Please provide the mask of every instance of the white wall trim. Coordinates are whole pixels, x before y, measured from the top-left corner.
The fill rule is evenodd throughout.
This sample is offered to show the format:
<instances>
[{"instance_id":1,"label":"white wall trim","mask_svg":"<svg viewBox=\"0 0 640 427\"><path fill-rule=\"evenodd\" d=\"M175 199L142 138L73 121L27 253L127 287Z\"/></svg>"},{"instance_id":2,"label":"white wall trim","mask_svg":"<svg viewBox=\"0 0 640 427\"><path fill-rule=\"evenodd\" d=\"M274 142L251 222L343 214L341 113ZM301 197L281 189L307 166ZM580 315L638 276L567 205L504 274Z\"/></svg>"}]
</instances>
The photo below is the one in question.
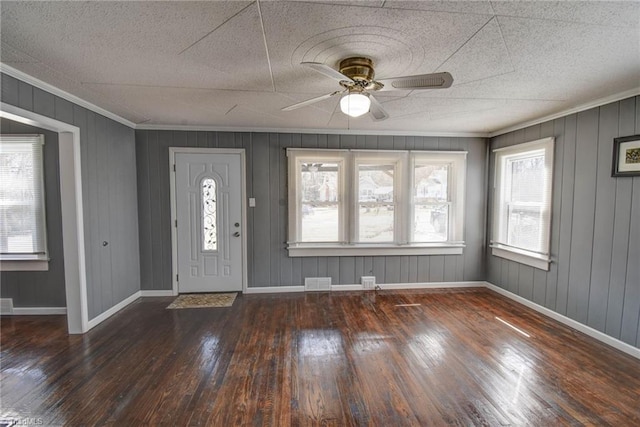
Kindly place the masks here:
<instances>
[{"instance_id":1,"label":"white wall trim","mask_svg":"<svg viewBox=\"0 0 640 427\"><path fill-rule=\"evenodd\" d=\"M59 136L59 145L60 183L63 235L63 243L65 278L65 288L67 311L67 321L70 334L80 334L89 330L88 319L87 284L84 233L84 216L82 196L82 184L80 140L80 131L77 127L0 101L0 117L4 117L14 121L58 132Z\"/></svg>"},{"instance_id":2,"label":"white wall trim","mask_svg":"<svg viewBox=\"0 0 640 427\"><path fill-rule=\"evenodd\" d=\"M330 291L331 290L332 292L339 291L360 291L364 290L363 285L359 284L354 284L350 285L331 285Z\"/></svg>"},{"instance_id":3,"label":"white wall trim","mask_svg":"<svg viewBox=\"0 0 640 427\"><path fill-rule=\"evenodd\" d=\"M177 215L176 174L174 167L176 160L176 154L180 153L201 154L239 154L241 165L241 199L242 231L241 235L242 245L242 291L245 292L248 287L248 272L247 223L247 199L246 182L247 178L246 165L246 150L243 148L209 148L187 147L169 147L170 189L171 219L172 264L172 287L173 295L178 295L179 291L177 277L178 267L177 244L177 227L174 226L177 220Z\"/></svg>"},{"instance_id":4,"label":"white wall trim","mask_svg":"<svg viewBox=\"0 0 640 427\"><path fill-rule=\"evenodd\" d=\"M238 127L230 127L210 125L174 125L152 124L137 124L134 129L141 130L150 130L161 131L165 130L180 131L204 131L227 132L264 133L281 133L314 134L349 135L399 136L416 136L439 137L474 137L487 138L490 134L486 132L455 132L433 131L410 131L388 130L340 129L298 128Z\"/></svg>"},{"instance_id":5,"label":"white wall trim","mask_svg":"<svg viewBox=\"0 0 640 427\"><path fill-rule=\"evenodd\" d=\"M492 252L490 255L507 259L539 269L545 271L549 271L549 265L551 261L549 257L543 258L534 256L523 253L519 253L515 250L512 250L506 247L501 247L490 245Z\"/></svg>"},{"instance_id":6,"label":"white wall trim","mask_svg":"<svg viewBox=\"0 0 640 427\"><path fill-rule=\"evenodd\" d=\"M461 281L459 282L433 282L415 283L375 284L383 290L423 289L456 288L485 287L485 281ZM244 293L250 294L259 293L274 293L297 292L305 292L305 286L273 286L269 287L250 287L246 289ZM364 290L361 284L333 284L330 291L362 291ZM313 292L319 292L314 290Z\"/></svg>"},{"instance_id":7,"label":"white wall trim","mask_svg":"<svg viewBox=\"0 0 640 427\"><path fill-rule=\"evenodd\" d=\"M49 271L49 260L0 260L0 271Z\"/></svg>"},{"instance_id":8,"label":"white wall trim","mask_svg":"<svg viewBox=\"0 0 640 427\"><path fill-rule=\"evenodd\" d=\"M90 330L94 327L103 322L123 309L138 299L141 295L141 291L138 291L133 294L101 314L90 320L88 325Z\"/></svg>"},{"instance_id":9,"label":"white wall trim","mask_svg":"<svg viewBox=\"0 0 640 427\"><path fill-rule=\"evenodd\" d=\"M275 293L285 293L300 292L304 292L305 290L304 286L276 286L272 287L249 287L245 289L243 293L248 294L254 294Z\"/></svg>"},{"instance_id":10,"label":"white wall trim","mask_svg":"<svg viewBox=\"0 0 640 427\"><path fill-rule=\"evenodd\" d=\"M13 310L12 315L66 315L67 311L66 307L14 307Z\"/></svg>"},{"instance_id":11,"label":"white wall trim","mask_svg":"<svg viewBox=\"0 0 640 427\"><path fill-rule=\"evenodd\" d=\"M485 282L481 281L461 281L457 282L433 282L411 283L405 283L375 284L383 290L393 290L426 289L438 289L457 288L461 288L484 287Z\"/></svg>"},{"instance_id":12,"label":"white wall trim","mask_svg":"<svg viewBox=\"0 0 640 427\"><path fill-rule=\"evenodd\" d=\"M598 99L567 109L558 112L553 114L529 121L511 126L488 133L487 137L492 138L503 134L550 121L583 111L593 108L602 106L611 103L635 96L640 95L640 86L632 89Z\"/></svg>"},{"instance_id":13,"label":"white wall trim","mask_svg":"<svg viewBox=\"0 0 640 427\"><path fill-rule=\"evenodd\" d=\"M140 297L162 297L175 296L178 294L171 290L141 290L140 293Z\"/></svg>"},{"instance_id":14,"label":"white wall trim","mask_svg":"<svg viewBox=\"0 0 640 427\"><path fill-rule=\"evenodd\" d=\"M485 282L485 286L491 290L530 308L542 314L568 326L610 346L634 357L640 359L640 349L628 344L581 323L567 317L547 308L501 288L489 282Z\"/></svg>"},{"instance_id":15,"label":"white wall trim","mask_svg":"<svg viewBox=\"0 0 640 427\"><path fill-rule=\"evenodd\" d=\"M390 256L413 255L459 255L463 254L464 244L458 245L451 245L445 244L438 246L423 246L399 245L374 247L366 246L361 246L357 245L308 246L289 246L287 249L289 257L316 257L320 256L327 257L352 256Z\"/></svg>"},{"instance_id":16,"label":"white wall trim","mask_svg":"<svg viewBox=\"0 0 640 427\"><path fill-rule=\"evenodd\" d=\"M120 116L78 97L30 75L5 64L0 62L0 72L20 80L80 106L111 119L124 125L134 129L136 128L136 124Z\"/></svg>"}]
</instances>

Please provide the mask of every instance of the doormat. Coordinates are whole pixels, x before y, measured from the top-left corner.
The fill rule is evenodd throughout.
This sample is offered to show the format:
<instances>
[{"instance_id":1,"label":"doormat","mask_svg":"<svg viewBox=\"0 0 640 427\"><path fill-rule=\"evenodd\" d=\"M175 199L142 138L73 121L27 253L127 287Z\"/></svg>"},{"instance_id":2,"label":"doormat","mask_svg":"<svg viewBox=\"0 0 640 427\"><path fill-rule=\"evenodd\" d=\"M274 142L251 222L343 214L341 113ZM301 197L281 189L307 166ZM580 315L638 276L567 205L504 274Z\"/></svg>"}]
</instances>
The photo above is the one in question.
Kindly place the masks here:
<instances>
[{"instance_id":1,"label":"doormat","mask_svg":"<svg viewBox=\"0 0 640 427\"><path fill-rule=\"evenodd\" d=\"M168 309L199 308L218 307L231 307L238 293L234 292L234 293L201 294L186 294L178 296L167 308Z\"/></svg>"}]
</instances>

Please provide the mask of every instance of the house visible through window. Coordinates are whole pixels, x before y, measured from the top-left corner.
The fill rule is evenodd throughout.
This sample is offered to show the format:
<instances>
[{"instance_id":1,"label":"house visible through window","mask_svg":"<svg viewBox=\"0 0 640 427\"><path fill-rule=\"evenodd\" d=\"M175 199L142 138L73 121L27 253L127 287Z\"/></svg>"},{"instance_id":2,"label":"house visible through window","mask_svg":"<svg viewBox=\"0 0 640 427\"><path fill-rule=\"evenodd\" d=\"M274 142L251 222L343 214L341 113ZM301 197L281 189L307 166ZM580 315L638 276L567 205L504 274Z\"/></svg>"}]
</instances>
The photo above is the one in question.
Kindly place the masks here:
<instances>
[{"instance_id":1,"label":"house visible through window","mask_svg":"<svg viewBox=\"0 0 640 427\"><path fill-rule=\"evenodd\" d=\"M0 259L7 260L44 260L48 259L46 238L43 167L43 149L44 139L43 135L1 135L0 140Z\"/></svg>"},{"instance_id":2,"label":"house visible through window","mask_svg":"<svg viewBox=\"0 0 640 427\"><path fill-rule=\"evenodd\" d=\"M460 254L463 248L464 192L466 152L457 152L288 149L289 167L289 236L288 247L290 256L405 254Z\"/></svg>"},{"instance_id":3,"label":"house visible through window","mask_svg":"<svg viewBox=\"0 0 640 427\"><path fill-rule=\"evenodd\" d=\"M496 150L496 164L494 210L493 254L547 270L549 261L549 241L551 222L551 192L554 138L546 138L541 140Z\"/></svg>"}]
</instances>

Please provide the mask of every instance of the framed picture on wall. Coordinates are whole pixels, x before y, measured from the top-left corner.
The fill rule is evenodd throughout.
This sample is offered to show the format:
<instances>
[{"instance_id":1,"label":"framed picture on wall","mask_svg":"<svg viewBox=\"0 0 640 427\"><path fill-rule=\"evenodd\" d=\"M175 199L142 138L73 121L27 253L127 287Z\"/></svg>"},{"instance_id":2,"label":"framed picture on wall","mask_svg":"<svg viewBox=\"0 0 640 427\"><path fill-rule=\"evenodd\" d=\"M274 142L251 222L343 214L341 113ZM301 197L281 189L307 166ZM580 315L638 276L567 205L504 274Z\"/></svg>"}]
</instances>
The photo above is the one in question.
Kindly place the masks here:
<instances>
[{"instance_id":1,"label":"framed picture on wall","mask_svg":"<svg viewBox=\"0 0 640 427\"><path fill-rule=\"evenodd\" d=\"M633 176L640 176L640 135L634 135L614 139L613 152L612 176L616 177Z\"/></svg>"}]
</instances>

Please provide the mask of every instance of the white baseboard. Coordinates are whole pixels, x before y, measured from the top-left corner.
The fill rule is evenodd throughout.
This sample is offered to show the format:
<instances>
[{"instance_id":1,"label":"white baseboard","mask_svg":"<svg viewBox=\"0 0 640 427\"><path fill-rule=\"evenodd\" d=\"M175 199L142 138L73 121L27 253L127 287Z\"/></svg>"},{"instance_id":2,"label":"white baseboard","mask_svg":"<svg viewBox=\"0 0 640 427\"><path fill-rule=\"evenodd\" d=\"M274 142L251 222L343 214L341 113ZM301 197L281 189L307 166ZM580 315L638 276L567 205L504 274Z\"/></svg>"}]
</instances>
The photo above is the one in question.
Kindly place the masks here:
<instances>
[{"instance_id":1,"label":"white baseboard","mask_svg":"<svg viewBox=\"0 0 640 427\"><path fill-rule=\"evenodd\" d=\"M364 290L363 286L360 284L353 284L351 285L331 285L331 290L332 292L337 291L360 291Z\"/></svg>"},{"instance_id":2,"label":"white baseboard","mask_svg":"<svg viewBox=\"0 0 640 427\"><path fill-rule=\"evenodd\" d=\"M419 289L457 288L484 287L485 281L468 281L466 282L439 282L417 283L378 284L381 289L386 290ZM253 287L247 288L244 292L245 294L268 293L305 292L305 286L284 286L280 287L275 286L271 287ZM331 285L331 291L360 291L364 290L361 284L344 284L340 285Z\"/></svg>"},{"instance_id":3,"label":"white baseboard","mask_svg":"<svg viewBox=\"0 0 640 427\"><path fill-rule=\"evenodd\" d=\"M305 290L304 286L282 286L280 287L276 286L271 287L250 287L246 288L243 292L245 294L249 294L272 293L281 293L300 292L304 292Z\"/></svg>"},{"instance_id":4,"label":"white baseboard","mask_svg":"<svg viewBox=\"0 0 640 427\"><path fill-rule=\"evenodd\" d=\"M66 315L67 311L66 307L14 307L12 315Z\"/></svg>"},{"instance_id":5,"label":"white baseboard","mask_svg":"<svg viewBox=\"0 0 640 427\"><path fill-rule=\"evenodd\" d=\"M422 289L435 289L458 288L483 287L485 286L485 281L462 281L460 282L435 282L413 283L375 284L383 290L399 290Z\"/></svg>"},{"instance_id":6,"label":"white baseboard","mask_svg":"<svg viewBox=\"0 0 640 427\"><path fill-rule=\"evenodd\" d=\"M574 320L538 304L512 293L489 282L485 282L485 286L493 291L509 298L574 329L636 358L640 359L640 349L635 347L595 329Z\"/></svg>"},{"instance_id":7,"label":"white baseboard","mask_svg":"<svg viewBox=\"0 0 640 427\"><path fill-rule=\"evenodd\" d=\"M13 307L13 298L2 298L0 301L0 315L66 315L67 311L66 307Z\"/></svg>"},{"instance_id":8,"label":"white baseboard","mask_svg":"<svg viewBox=\"0 0 640 427\"><path fill-rule=\"evenodd\" d=\"M138 291L133 294L114 306L94 318L89 320L88 325L88 330L89 330L101 323L121 310L138 299L141 295L141 291Z\"/></svg>"},{"instance_id":9,"label":"white baseboard","mask_svg":"<svg viewBox=\"0 0 640 427\"><path fill-rule=\"evenodd\" d=\"M143 297L160 297L175 296L178 294L174 294L173 290L141 290L140 292L140 296Z\"/></svg>"}]
</instances>

